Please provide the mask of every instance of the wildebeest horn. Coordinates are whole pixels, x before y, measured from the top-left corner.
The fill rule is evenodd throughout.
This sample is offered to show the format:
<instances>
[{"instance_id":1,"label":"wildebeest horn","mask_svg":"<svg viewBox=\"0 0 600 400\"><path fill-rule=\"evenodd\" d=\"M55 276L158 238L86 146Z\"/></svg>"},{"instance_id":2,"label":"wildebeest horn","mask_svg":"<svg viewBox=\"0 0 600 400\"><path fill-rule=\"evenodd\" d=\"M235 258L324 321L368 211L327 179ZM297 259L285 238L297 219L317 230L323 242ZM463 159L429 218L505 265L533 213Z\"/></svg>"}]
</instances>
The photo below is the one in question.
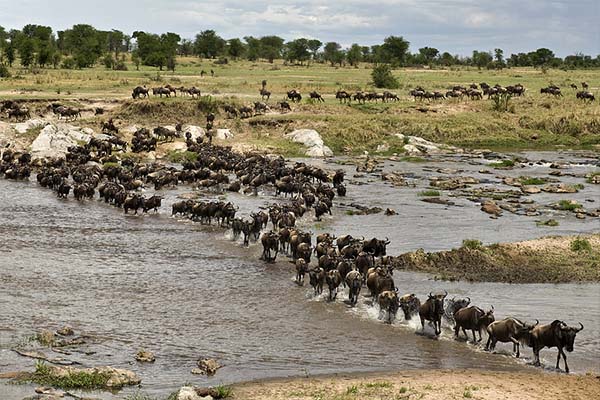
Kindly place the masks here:
<instances>
[{"instance_id":1,"label":"wildebeest horn","mask_svg":"<svg viewBox=\"0 0 600 400\"><path fill-rule=\"evenodd\" d=\"M582 330L583 330L584 327L582 323L580 321L579 324L581 327L582 328L576 329L576 332L578 332Z\"/></svg>"},{"instance_id":2,"label":"wildebeest horn","mask_svg":"<svg viewBox=\"0 0 600 400\"><path fill-rule=\"evenodd\" d=\"M432 292L430 292L429 295L429 297L433 297Z\"/></svg>"},{"instance_id":3,"label":"wildebeest horn","mask_svg":"<svg viewBox=\"0 0 600 400\"><path fill-rule=\"evenodd\" d=\"M494 309L494 307L492 304L491 306L491 310L493 313Z\"/></svg>"},{"instance_id":4,"label":"wildebeest horn","mask_svg":"<svg viewBox=\"0 0 600 400\"><path fill-rule=\"evenodd\" d=\"M448 292L445 290L444 289L445 293L444 298L448 295Z\"/></svg>"},{"instance_id":5,"label":"wildebeest horn","mask_svg":"<svg viewBox=\"0 0 600 400\"><path fill-rule=\"evenodd\" d=\"M538 325L539 324L539 320L537 319L536 318L536 322L534 326L534 327Z\"/></svg>"},{"instance_id":6,"label":"wildebeest horn","mask_svg":"<svg viewBox=\"0 0 600 400\"><path fill-rule=\"evenodd\" d=\"M468 304L469 303L471 302L470 297L467 297Z\"/></svg>"}]
</instances>

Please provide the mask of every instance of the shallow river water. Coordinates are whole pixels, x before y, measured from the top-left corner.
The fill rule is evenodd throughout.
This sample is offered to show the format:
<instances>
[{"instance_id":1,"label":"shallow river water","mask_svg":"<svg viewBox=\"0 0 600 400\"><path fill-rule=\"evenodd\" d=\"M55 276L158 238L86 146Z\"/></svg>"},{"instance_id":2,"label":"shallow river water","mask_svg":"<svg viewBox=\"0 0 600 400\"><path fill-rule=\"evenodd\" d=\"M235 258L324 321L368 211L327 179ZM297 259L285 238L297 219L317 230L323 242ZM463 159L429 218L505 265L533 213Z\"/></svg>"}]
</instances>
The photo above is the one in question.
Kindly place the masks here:
<instances>
[{"instance_id":1,"label":"shallow river water","mask_svg":"<svg viewBox=\"0 0 600 400\"><path fill-rule=\"evenodd\" d=\"M354 310L343 303L344 292L334 304L312 296L311 288L293 284L293 267L283 256L273 265L259 261L259 244L247 249L229 239L224 230L170 217L170 206L179 194L191 191L189 187L166 191L159 215L125 216L122 211L95 200L79 203L71 198L59 201L53 193L32 182L0 182L0 372L31 369L35 360L18 356L11 349L42 328L54 330L66 324L95 339L81 348L95 354L77 352L65 357L87 366L108 365L130 369L142 376L142 392L164 397L186 382L212 385L272 377L299 376L340 372L380 371L426 368L478 368L504 371L530 368L531 349L523 349L524 361L511 358L508 346L498 345L499 354L486 353L479 347L454 340L448 328L439 340L417 333L417 325L400 320L389 326L377 321L377 312L364 297ZM508 214L492 221L477 205L457 197L455 207L421 202L416 195L427 183L420 178L438 174L427 168L464 168L464 175L477 176L483 161L449 160L426 163L387 163L386 168L415 174L415 187L394 188L380 181L359 185L376 177L349 178L347 203L356 202L370 206L393 207L400 215L347 216L342 208L313 228L314 232L326 231L391 238L388 255L423 248L429 251L458 247L464 238L477 238L487 243L527 239L550 234L570 234L600 231L598 219L578 220L569 215L553 215L561 224L554 228L537 228L534 218ZM545 323L558 319L585 324L568 359L572 372L600 371L600 284L522 285L434 281L422 274L396 272L394 276L401 293L417 293L422 299L432 290L447 290L451 296L470 296L475 305L495 307L497 319L510 315L531 321L536 318ZM600 201L599 186L588 185L576 195L541 194L532 196L540 205L565 198ZM190 374L198 357L215 357L224 366L212 379ZM271 196L228 195L246 213L274 200ZM0 381L0 399L20 399L33 393L31 385L8 385ZM548 165L536 165L520 171L502 171L506 176L548 174ZM157 360L154 364L137 364L133 357L140 347L155 352ZM556 349L541 351L544 364L552 366L556 358ZM573 166L570 171L579 173L599 169L587 160L585 165ZM526 155L531 158L561 157L539 153ZM561 182L578 183L583 179L561 177ZM115 395L119 398L138 389L127 389ZM311 214L301 222L306 226L313 223ZM97 397L113 398L109 393L93 393ZM493 174L484 177L497 183Z\"/></svg>"}]
</instances>

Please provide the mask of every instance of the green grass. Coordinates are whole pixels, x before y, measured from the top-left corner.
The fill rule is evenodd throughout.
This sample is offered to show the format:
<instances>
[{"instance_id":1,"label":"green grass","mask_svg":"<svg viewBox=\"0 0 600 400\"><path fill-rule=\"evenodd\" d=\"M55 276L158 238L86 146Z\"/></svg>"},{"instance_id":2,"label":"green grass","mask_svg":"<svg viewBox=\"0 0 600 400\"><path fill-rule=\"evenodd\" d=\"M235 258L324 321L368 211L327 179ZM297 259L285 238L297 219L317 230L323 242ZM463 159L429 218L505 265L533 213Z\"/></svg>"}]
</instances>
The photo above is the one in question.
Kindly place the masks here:
<instances>
[{"instance_id":1,"label":"green grass","mask_svg":"<svg viewBox=\"0 0 600 400\"><path fill-rule=\"evenodd\" d=\"M409 162L418 163L427 162L428 160L424 158L415 156L407 156L402 158L399 160L405 162Z\"/></svg>"},{"instance_id":2,"label":"green grass","mask_svg":"<svg viewBox=\"0 0 600 400\"><path fill-rule=\"evenodd\" d=\"M406 393L408 390L408 388L403 386L399 389L399 393L402 394Z\"/></svg>"},{"instance_id":3,"label":"green grass","mask_svg":"<svg viewBox=\"0 0 600 400\"><path fill-rule=\"evenodd\" d=\"M84 371L77 371L64 376L58 376L52 373L51 368L44 361L37 361L34 373L30 376L29 380L38 384L49 386L62 389L83 389L85 390L100 389L106 388L110 375L105 373L92 373Z\"/></svg>"},{"instance_id":4,"label":"green grass","mask_svg":"<svg viewBox=\"0 0 600 400\"><path fill-rule=\"evenodd\" d=\"M575 252L580 252L584 251L587 252L591 252L592 248L590 242L586 239L577 238L572 241L570 245L571 250Z\"/></svg>"},{"instance_id":5,"label":"green grass","mask_svg":"<svg viewBox=\"0 0 600 400\"><path fill-rule=\"evenodd\" d=\"M469 390L465 390L463 393L463 397L466 398L472 398L473 396L472 392Z\"/></svg>"},{"instance_id":6,"label":"green grass","mask_svg":"<svg viewBox=\"0 0 600 400\"><path fill-rule=\"evenodd\" d=\"M586 179L586 182L591 184L592 183L592 179L596 176L600 176L600 172L595 172L591 173Z\"/></svg>"},{"instance_id":7,"label":"green grass","mask_svg":"<svg viewBox=\"0 0 600 400\"><path fill-rule=\"evenodd\" d=\"M510 168L515 166L515 161L513 160L502 160L502 161L489 164L490 167L497 168Z\"/></svg>"},{"instance_id":8,"label":"green grass","mask_svg":"<svg viewBox=\"0 0 600 400\"><path fill-rule=\"evenodd\" d=\"M546 183L549 181L545 178L535 177L527 177L523 176L519 178L520 183L527 186L532 185L541 185Z\"/></svg>"},{"instance_id":9,"label":"green grass","mask_svg":"<svg viewBox=\"0 0 600 400\"><path fill-rule=\"evenodd\" d=\"M365 387L368 388L389 388L393 387L393 384L391 382L383 381L381 382L369 382L365 384Z\"/></svg>"},{"instance_id":10,"label":"green grass","mask_svg":"<svg viewBox=\"0 0 600 400\"><path fill-rule=\"evenodd\" d=\"M346 394L349 395L354 395L358 394L358 387L355 385L351 386L346 389Z\"/></svg>"},{"instance_id":11,"label":"green grass","mask_svg":"<svg viewBox=\"0 0 600 400\"><path fill-rule=\"evenodd\" d=\"M214 389L216 392L216 398L221 399L230 397L233 393L233 391L230 387L221 385L214 387Z\"/></svg>"},{"instance_id":12,"label":"green grass","mask_svg":"<svg viewBox=\"0 0 600 400\"><path fill-rule=\"evenodd\" d=\"M167 154L167 158L170 162L177 163L181 163L185 161L189 161L193 162L197 161L198 157L198 154L194 152L186 151L178 151L172 150Z\"/></svg>"},{"instance_id":13,"label":"green grass","mask_svg":"<svg viewBox=\"0 0 600 400\"><path fill-rule=\"evenodd\" d=\"M480 249L483 247L483 243L481 241L474 239L464 239L462 243L462 247L465 248L467 248L475 250Z\"/></svg>"},{"instance_id":14,"label":"green grass","mask_svg":"<svg viewBox=\"0 0 600 400\"><path fill-rule=\"evenodd\" d=\"M553 219L547 219L549 220L541 221L537 221L536 224L538 226L547 226L554 227L559 225L559 222Z\"/></svg>"},{"instance_id":15,"label":"green grass","mask_svg":"<svg viewBox=\"0 0 600 400\"><path fill-rule=\"evenodd\" d=\"M441 193L439 191L435 190L425 190L418 193L418 196L425 197L437 197L441 196Z\"/></svg>"},{"instance_id":16,"label":"green grass","mask_svg":"<svg viewBox=\"0 0 600 400\"><path fill-rule=\"evenodd\" d=\"M582 208L582 205L578 203L574 203L568 200L561 200L557 203L557 207L559 210L568 211L574 211L580 208Z\"/></svg>"}]
</instances>

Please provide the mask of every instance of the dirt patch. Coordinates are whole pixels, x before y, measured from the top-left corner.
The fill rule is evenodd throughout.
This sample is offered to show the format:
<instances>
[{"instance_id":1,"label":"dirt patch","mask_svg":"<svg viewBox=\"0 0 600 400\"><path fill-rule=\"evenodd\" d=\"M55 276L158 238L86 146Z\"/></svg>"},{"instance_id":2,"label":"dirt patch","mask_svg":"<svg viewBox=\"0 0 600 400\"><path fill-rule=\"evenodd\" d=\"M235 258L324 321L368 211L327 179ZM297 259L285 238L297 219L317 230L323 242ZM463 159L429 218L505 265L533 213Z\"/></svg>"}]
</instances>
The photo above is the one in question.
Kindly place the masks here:
<instances>
[{"instance_id":1,"label":"dirt patch","mask_svg":"<svg viewBox=\"0 0 600 400\"><path fill-rule=\"evenodd\" d=\"M520 283L600 282L600 234L575 237L550 237L515 243L498 244L487 246L466 246L448 251L427 253L422 250L401 255L394 259L396 268L435 274L437 278L445 280L459 280ZM589 247L581 248L572 244L578 239L589 243Z\"/></svg>"},{"instance_id":2,"label":"dirt patch","mask_svg":"<svg viewBox=\"0 0 600 400\"><path fill-rule=\"evenodd\" d=\"M391 374L379 374L356 376L346 375L312 378L287 379L247 383L233 386L234 398L250 400L306 400L310 399L337 400L413 399L434 400L463 399L467 398L493 400L498 399L545 400L549 398L576 399L593 399L600 398L600 378L592 375L579 376L575 375L563 375L535 372L512 373L508 372L485 372L473 370L438 370L432 371L417 370Z\"/></svg>"}]
</instances>

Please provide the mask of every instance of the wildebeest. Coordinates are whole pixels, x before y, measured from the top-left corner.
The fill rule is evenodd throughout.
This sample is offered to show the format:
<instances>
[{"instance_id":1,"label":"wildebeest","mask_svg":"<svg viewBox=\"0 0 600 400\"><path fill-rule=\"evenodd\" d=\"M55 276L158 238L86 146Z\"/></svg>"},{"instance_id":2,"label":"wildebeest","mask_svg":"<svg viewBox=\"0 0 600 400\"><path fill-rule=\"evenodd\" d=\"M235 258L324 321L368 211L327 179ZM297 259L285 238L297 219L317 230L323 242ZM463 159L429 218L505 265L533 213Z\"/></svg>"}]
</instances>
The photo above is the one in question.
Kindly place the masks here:
<instances>
[{"instance_id":1,"label":"wildebeest","mask_svg":"<svg viewBox=\"0 0 600 400\"><path fill-rule=\"evenodd\" d=\"M137 99L143 97L148 97L149 89L145 88L145 87L138 86L132 90L132 97L133 99Z\"/></svg>"},{"instance_id":2,"label":"wildebeest","mask_svg":"<svg viewBox=\"0 0 600 400\"><path fill-rule=\"evenodd\" d=\"M566 355L563 350L564 347L569 352L573 351L576 334L584 328L580 322L580 328L570 327L564 321L556 320L549 324L536 326L531 332L531 344L535 359L534 365L540 366L539 351L545 347L551 348L558 347L558 353L556 369L559 369L560 358L562 354L565 366L565 372L569 374L569 368L567 362Z\"/></svg>"},{"instance_id":3,"label":"wildebeest","mask_svg":"<svg viewBox=\"0 0 600 400\"><path fill-rule=\"evenodd\" d=\"M8 118L10 119L14 117L16 121L20 121L25 120L32 117L31 116L29 110L26 108L14 108L8 110Z\"/></svg>"},{"instance_id":4,"label":"wildebeest","mask_svg":"<svg viewBox=\"0 0 600 400\"><path fill-rule=\"evenodd\" d=\"M488 335L488 340L486 344L486 350L490 351L494 350L495 346L498 341L505 343L509 342L513 342L513 352L515 352L518 359L520 356L520 343L529 344L530 340L530 336L532 329L540 323L536 320L536 325L529 325L515 318L509 317L502 320L493 322L486 328Z\"/></svg>"},{"instance_id":5,"label":"wildebeest","mask_svg":"<svg viewBox=\"0 0 600 400\"><path fill-rule=\"evenodd\" d=\"M345 282L349 290L349 301L351 306L356 305L360 291L362 287L362 282L363 278L361 274L356 270L352 270L347 274L345 278Z\"/></svg>"},{"instance_id":6,"label":"wildebeest","mask_svg":"<svg viewBox=\"0 0 600 400\"><path fill-rule=\"evenodd\" d=\"M279 241L278 234L272 231L263 234L261 238L261 242L263 247L263 251L261 259L270 262L274 262L277 256L279 248Z\"/></svg>"},{"instance_id":7,"label":"wildebeest","mask_svg":"<svg viewBox=\"0 0 600 400\"><path fill-rule=\"evenodd\" d=\"M329 292L329 301L334 301L337 296L337 289L342 281L342 277L337 269L332 269L326 273L326 282L328 286Z\"/></svg>"},{"instance_id":8,"label":"wildebeest","mask_svg":"<svg viewBox=\"0 0 600 400\"><path fill-rule=\"evenodd\" d=\"M490 310L485 311L478 307L474 306L469 306L458 310L454 313L455 325L455 337L459 338L459 331L461 328L468 340L468 336L465 330L471 330L473 335L473 341L474 343L482 341L481 330L485 328L495 320L493 315L494 307L492 306ZM476 330L479 334L479 340L476 339Z\"/></svg>"},{"instance_id":9,"label":"wildebeest","mask_svg":"<svg viewBox=\"0 0 600 400\"><path fill-rule=\"evenodd\" d=\"M418 314L421 304L419 298L414 294L406 294L401 297L399 301L400 307L404 314L405 320L408 321L412 319L412 316Z\"/></svg>"},{"instance_id":10,"label":"wildebeest","mask_svg":"<svg viewBox=\"0 0 600 400\"><path fill-rule=\"evenodd\" d=\"M292 90L291 90L286 93L287 97L287 99L293 102L300 102L302 99L301 93L298 90L294 89Z\"/></svg>"},{"instance_id":11,"label":"wildebeest","mask_svg":"<svg viewBox=\"0 0 600 400\"><path fill-rule=\"evenodd\" d=\"M309 272L308 265L305 260L300 258L301 259L296 260L295 264L296 270L296 283L300 285L304 285L304 278L305 274Z\"/></svg>"},{"instance_id":12,"label":"wildebeest","mask_svg":"<svg viewBox=\"0 0 600 400\"><path fill-rule=\"evenodd\" d=\"M561 89L559 87L553 86L548 86L550 87L541 88L540 91L541 94L550 94L555 96L556 97L562 97Z\"/></svg>"},{"instance_id":13,"label":"wildebeest","mask_svg":"<svg viewBox=\"0 0 600 400\"><path fill-rule=\"evenodd\" d=\"M316 267L316 268L309 270L310 285L313 287L315 296L322 293L323 285L325 281L325 272L321 267Z\"/></svg>"},{"instance_id":14,"label":"wildebeest","mask_svg":"<svg viewBox=\"0 0 600 400\"><path fill-rule=\"evenodd\" d=\"M152 209L156 212L158 212L158 208L162 207L161 206L162 199L160 196L154 195L153 196L147 199L143 199L142 205L142 209L144 213L146 213L151 209Z\"/></svg>"},{"instance_id":15,"label":"wildebeest","mask_svg":"<svg viewBox=\"0 0 600 400\"><path fill-rule=\"evenodd\" d=\"M376 299L379 294L385 291L395 291L395 285L392 277L385 269L381 267L377 267L374 271L369 274L367 278L367 286L369 289L372 297Z\"/></svg>"},{"instance_id":16,"label":"wildebeest","mask_svg":"<svg viewBox=\"0 0 600 400\"><path fill-rule=\"evenodd\" d=\"M386 236L385 240L380 240L376 238L372 238L372 239L363 243L362 250L368 253L373 255L373 257L380 257L386 255L386 246L391 243Z\"/></svg>"},{"instance_id":17,"label":"wildebeest","mask_svg":"<svg viewBox=\"0 0 600 400\"><path fill-rule=\"evenodd\" d=\"M162 98L163 95L167 96L165 97L170 97L171 93L171 90L167 88L163 87L159 87L157 88L153 88L152 91L153 95L158 95Z\"/></svg>"},{"instance_id":18,"label":"wildebeest","mask_svg":"<svg viewBox=\"0 0 600 400\"><path fill-rule=\"evenodd\" d=\"M419 314L421 322L422 328L424 331L424 325L426 320L432 322L436 336L441 333L441 320L444 313L444 300L448 293L446 290L444 295L439 294L435 295L429 292L428 298L419 308Z\"/></svg>"},{"instance_id":19,"label":"wildebeest","mask_svg":"<svg viewBox=\"0 0 600 400\"><path fill-rule=\"evenodd\" d=\"M320 102L324 102L325 101L321 95L317 91L313 91L309 93L309 95L310 99L315 100Z\"/></svg>"},{"instance_id":20,"label":"wildebeest","mask_svg":"<svg viewBox=\"0 0 600 400\"><path fill-rule=\"evenodd\" d=\"M399 301L397 293L395 290L388 290L382 292L378 295L377 299L380 309L380 318L381 316L381 312L387 312L387 318L386 322L391 324L395 318L399 307Z\"/></svg>"},{"instance_id":21,"label":"wildebeest","mask_svg":"<svg viewBox=\"0 0 600 400\"><path fill-rule=\"evenodd\" d=\"M595 97L593 93L586 91L580 91L576 93L576 98L579 99L586 101L590 101L591 102L595 100Z\"/></svg>"},{"instance_id":22,"label":"wildebeest","mask_svg":"<svg viewBox=\"0 0 600 400\"><path fill-rule=\"evenodd\" d=\"M343 90L338 90L336 93L335 97L341 102L350 102L351 100L351 96L347 91Z\"/></svg>"},{"instance_id":23,"label":"wildebeest","mask_svg":"<svg viewBox=\"0 0 600 400\"><path fill-rule=\"evenodd\" d=\"M270 99L271 93L271 92L266 89L264 87L260 89L259 94L261 95L261 99L267 101Z\"/></svg>"},{"instance_id":24,"label":"wildebeest","mask_svg":"<svg viewBox=\"0 0 600 400\"><path fill-rule=\"evenodd\" d=\"M454 323L454 313L462 308L467 307L470 303L470 298L468 297L465 299L458 299L454 298L447 300L444 313L444 318L453 325Z\"/></svg>"}]
</instances>

